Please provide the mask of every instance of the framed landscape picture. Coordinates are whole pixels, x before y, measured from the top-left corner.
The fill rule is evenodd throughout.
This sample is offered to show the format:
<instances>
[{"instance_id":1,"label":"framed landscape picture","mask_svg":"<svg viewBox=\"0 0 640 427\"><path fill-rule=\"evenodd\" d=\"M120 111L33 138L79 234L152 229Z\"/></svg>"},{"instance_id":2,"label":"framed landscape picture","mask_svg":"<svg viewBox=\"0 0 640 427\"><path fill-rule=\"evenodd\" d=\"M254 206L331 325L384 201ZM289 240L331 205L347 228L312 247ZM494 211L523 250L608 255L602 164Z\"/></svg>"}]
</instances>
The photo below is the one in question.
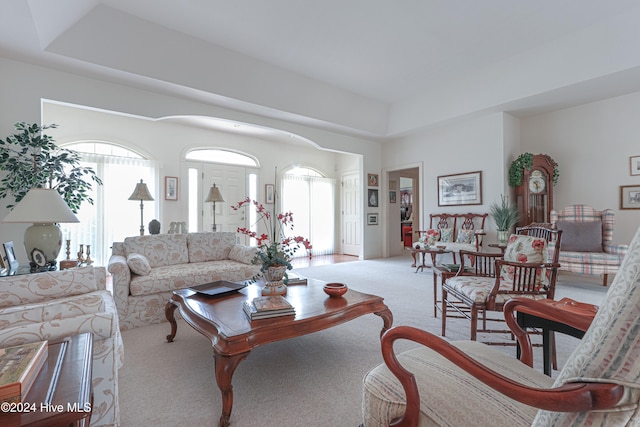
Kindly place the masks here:
<instances>
[{"instance_id":1,"label":"framed landscape picture","mask_svg":"<svg viewBox=\"0 0 640 427\"><path fill-rule=\"evenodd\" d=\"M631 157L630 158L630 175L640 175L640 156L633 156Z\"/></svg>"},{"instance_id":2,"label":"framed landscape picture","mask_svg":"<svg viewBox=\"0 0 640 427\"><path fill-rule=\"evenodd\" d=\"M640 185L634 185L630 186L620 186L620 209L640 209Z\"/></svg>"},{"instance_id":3,"label":"framed landscape picture","mask_svg":"<svg viewBox=\"0 0 640 427\"><path fill-rule=\"evenodd\" d=\"M378 214L376 213L371 213L367 214L367 225L378 225Z\"/></svg>"},{"instance_id":4,"label":"framed landscape picture","mask_svg":"<svg viewBox=\"0 0 640 427\"><path fill-rule=\"evenodd\" d=\"M438 206L444 206L469 205L478 205L482 204L482 174L480 170L473 172L441 176L438 177Z\"/></svg>"}]
</instances>

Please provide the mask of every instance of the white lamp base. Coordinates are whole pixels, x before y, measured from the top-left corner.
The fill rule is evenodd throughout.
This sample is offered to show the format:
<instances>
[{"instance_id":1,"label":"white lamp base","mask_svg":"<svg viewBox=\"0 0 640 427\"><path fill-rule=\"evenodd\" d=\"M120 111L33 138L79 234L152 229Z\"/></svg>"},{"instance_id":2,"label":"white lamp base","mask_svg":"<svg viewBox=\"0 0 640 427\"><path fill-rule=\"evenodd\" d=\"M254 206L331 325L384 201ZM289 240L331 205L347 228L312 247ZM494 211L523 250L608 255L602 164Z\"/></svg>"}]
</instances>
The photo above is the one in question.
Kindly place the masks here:
<instances>
[{"instance_id":1,"label":"white lamp base","mask_svg":"<svg viewBox=\"0 0 640 427\"><path fill-rule=\"evenodd\" d=\"M29 260L39 266L44 266L41 259L34 259L34 249L44 254L46 264L54 265L62 246L62 233L57 224L47 223L49 224L34 224L27 228L24 237L24 244Z\"/></svg>"}]
</instances>

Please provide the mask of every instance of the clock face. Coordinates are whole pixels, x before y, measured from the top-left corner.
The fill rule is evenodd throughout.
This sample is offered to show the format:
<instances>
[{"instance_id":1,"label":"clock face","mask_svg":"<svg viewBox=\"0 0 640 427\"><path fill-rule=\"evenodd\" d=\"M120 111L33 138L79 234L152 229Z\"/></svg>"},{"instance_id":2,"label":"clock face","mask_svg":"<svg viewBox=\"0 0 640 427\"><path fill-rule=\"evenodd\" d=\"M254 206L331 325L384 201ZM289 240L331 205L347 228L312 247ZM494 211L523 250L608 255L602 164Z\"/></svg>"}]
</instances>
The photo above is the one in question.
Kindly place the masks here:
<instances>
[{"instance_id":1,"label":"clock face","mask_svg":"<svg viewBox=\"0 0 640 427\"><path fill-rule=\"evenodd\" d=\"M546 181L541 171L535 169L531 174L529 181L529 190L533 193L539 193L544 191L546 187Z\"/></svg>"}]
</instances>

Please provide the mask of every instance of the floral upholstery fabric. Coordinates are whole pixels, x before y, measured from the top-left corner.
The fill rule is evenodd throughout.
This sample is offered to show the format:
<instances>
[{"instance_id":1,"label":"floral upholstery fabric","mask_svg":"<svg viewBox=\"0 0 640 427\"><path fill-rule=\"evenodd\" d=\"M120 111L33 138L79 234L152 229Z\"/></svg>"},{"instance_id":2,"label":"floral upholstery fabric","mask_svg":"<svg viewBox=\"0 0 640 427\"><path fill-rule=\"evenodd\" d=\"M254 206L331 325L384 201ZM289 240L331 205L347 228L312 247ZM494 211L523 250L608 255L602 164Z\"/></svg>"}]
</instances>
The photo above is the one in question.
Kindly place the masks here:
<instances>
[{"instance_id":1,"label":"floral upholstery fabric","mask_svg":"<svg viewBox=\"0 0 640 427\"><path fill-rule=\"evenodd\" d=\"M530 426L537 409L520 403L502 395L474 378L442 356L426 347L418 347L398 355L398 359L403 366L415 375L419 390L421 403L420 408L421 414L419 426ZM382 364L366 374L363 381L363 399L362 404L364 427L387 427L392 419L404 414L406 402L403 388L395 376L387 369L386 365ZM514 380L534 387L549 388L553 382L551 378L530 368L516 359L499 350L474 341L460 341L453 344L480 362ZM461 399L467 396L474 401L472 406L462 404Z\"/></svg>"},{"instance_id":2,"label":"floral upholstery fabric","mask_svg":"<svg viewBox=\"0 0 640 427\"><path fill-rule=\"evenodd\" d=\"M217 261L229 259L229 253L235 244L235 233L231 232L198 232L187 234L188 258L190 263L210 261Z\"/></svg>"},{"instance_id":3,"label":"floral upholstery fabric","mask_svg":"<svg viewBox=\"0 0 640 427\"><path fill-rule=\"evenodd\" d=\"M130 237L125 238L124 243L125 252L127 256L133 253L138 253L144 255L152 268L163 266L180 264L188 262L187 239L186 234L165 234L161 235L150 235Z\"/></svg>"},{"instance_id":4,"label":"floral upholstery fabric","mask_svg":"<svg viewBox=\"0 0 640 427\"><path fill-rule=\"evenodd\" d=\"M151 267L147 259L142 254L132 253L127 256L127 264L131 271L139 275L148 275L151 271Z\"/></svg>"},{"instance_id":5,"label":"floral upholstery fabric","mask_svg":"<svg viewBox=\"0 0 640 427\"><path fill-rule=\"evenodd\" d=\"M440 241L443 242L452 242L453 240L453 228L442 228L438 231L440 231Z\"/></svg>"},{"instance_id":6,"label":"floral upholstery fabric","mask_svg":"<svg viewBox=\"0 0 640 427\"><path fill-rule=\"evenodd\" d=\"M459 229L457 233L456 240L457 243L471 243L475 236L475 232L476 231L472 230Z\"/></svg>"},{"instance_id":7,"label":"floral upholstery fabric","mask_svg":"<svg viewBox=\"0 0 640 427\"><path fill-rule=\"evenodd\" d=\"M256 249L235 244L235 233L229 232L207 233L165 234L142 236L146 239L131 238L132 241L145 243L134 247L124 242L125 251L142 248L148 250L143 255L148 259L152 268L148 275L140 275L133 273L127 263L126 256L121 253L119 242L114 242L113 247L118 253L112 253L107 269L112 275L114 299L118 311L120 328L124 330L160 322L166 321L164 309L174 290L221 280L236 281L248 280L259 273L260 266L235 260L229 258L233 248L238 257L246 256ZM180 263L173 262L154 266L152 260L161 258L165 256L184 261ZM181 237L185 243L184 247L175 244L174 237ZM192 261L202 259L217 258L225 255L224 259L213 261ZM153 248L158 248L158 253L153 253Z\"/></svg>"},{"instance_id":8,"label":"floral upholstery fabric","mask_svg":"<svg viewBox=\"0 0 640 427\"><path fill-rule=\"evenodd\" d=\"M111 295L106 289L106 272L104 267L84 267L76 269L0 278L0 288L9 290L9 298L3 298L3 304L0 310L0 347L4 347L43 340L53 340L76 334L88 332L93 333L93 365L92 380L94 399L92 408L91 426L118 426L120 414L118 398L118 369L122 366L124 352L116 307Z\"/></svg>"},{"instance_id":9,"label":"floral upholstery fabric","mask_svg":"<svg viewBox=\"0 0 640 427\"><path fill-rule=\"evenodd\" d=\"M523 235L518 235L512 234L508 240L507 246L504 253L503 259L507 261L525 263L542 263L547 262L548 255L547 248L547 243L546 239ZM509 266L503 266L500 273L501 281L501 288L503 282L510 285L514 282L513 271L513 267ZM547 277L543 274L538 274L538 285L543 285Z\"/></svg>"},{"instance_id":10,"label":"floral upholstery fabric","mask_svg":"<svg viewBox=\"0 0 640 427\"><path fill-rule=\"evenodd\" d=\"M251 264L257 252L257 247L250 247L237 244L239 245L234 245L229 254L229 259L246 264Z\"/></svg>"}]
</instances>

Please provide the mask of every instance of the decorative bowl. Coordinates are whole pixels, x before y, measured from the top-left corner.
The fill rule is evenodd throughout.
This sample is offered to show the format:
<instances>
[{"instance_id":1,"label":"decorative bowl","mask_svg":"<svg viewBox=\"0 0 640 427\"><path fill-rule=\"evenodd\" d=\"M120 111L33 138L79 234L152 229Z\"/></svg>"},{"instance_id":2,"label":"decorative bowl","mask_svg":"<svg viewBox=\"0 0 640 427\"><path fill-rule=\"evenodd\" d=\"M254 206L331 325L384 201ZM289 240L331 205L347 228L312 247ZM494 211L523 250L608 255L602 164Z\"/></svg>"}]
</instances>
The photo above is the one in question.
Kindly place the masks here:
<instances>
[{"instance_id":1,"label":"decorative bowl","mask_svg":"<svg viewBox=\"0 0 640 427\"><path fill-rule=\"evenodd\" d=\"M342 283L328 283L326 284L325 284L323 289L325 293L329 295L331 297L340 297L347 292L348 289L346 285Z\"/></svg>"},{"instance_id":2,"label":"decorative bowl","mask_svg":"<svg viewBox=\"0 0 640 427\"><path fill-rule=\"evenodd\" d=\"M436 248L440 250L445 250L447 246L445 245L436 245Z\"/></svg>"}]
</instances>

